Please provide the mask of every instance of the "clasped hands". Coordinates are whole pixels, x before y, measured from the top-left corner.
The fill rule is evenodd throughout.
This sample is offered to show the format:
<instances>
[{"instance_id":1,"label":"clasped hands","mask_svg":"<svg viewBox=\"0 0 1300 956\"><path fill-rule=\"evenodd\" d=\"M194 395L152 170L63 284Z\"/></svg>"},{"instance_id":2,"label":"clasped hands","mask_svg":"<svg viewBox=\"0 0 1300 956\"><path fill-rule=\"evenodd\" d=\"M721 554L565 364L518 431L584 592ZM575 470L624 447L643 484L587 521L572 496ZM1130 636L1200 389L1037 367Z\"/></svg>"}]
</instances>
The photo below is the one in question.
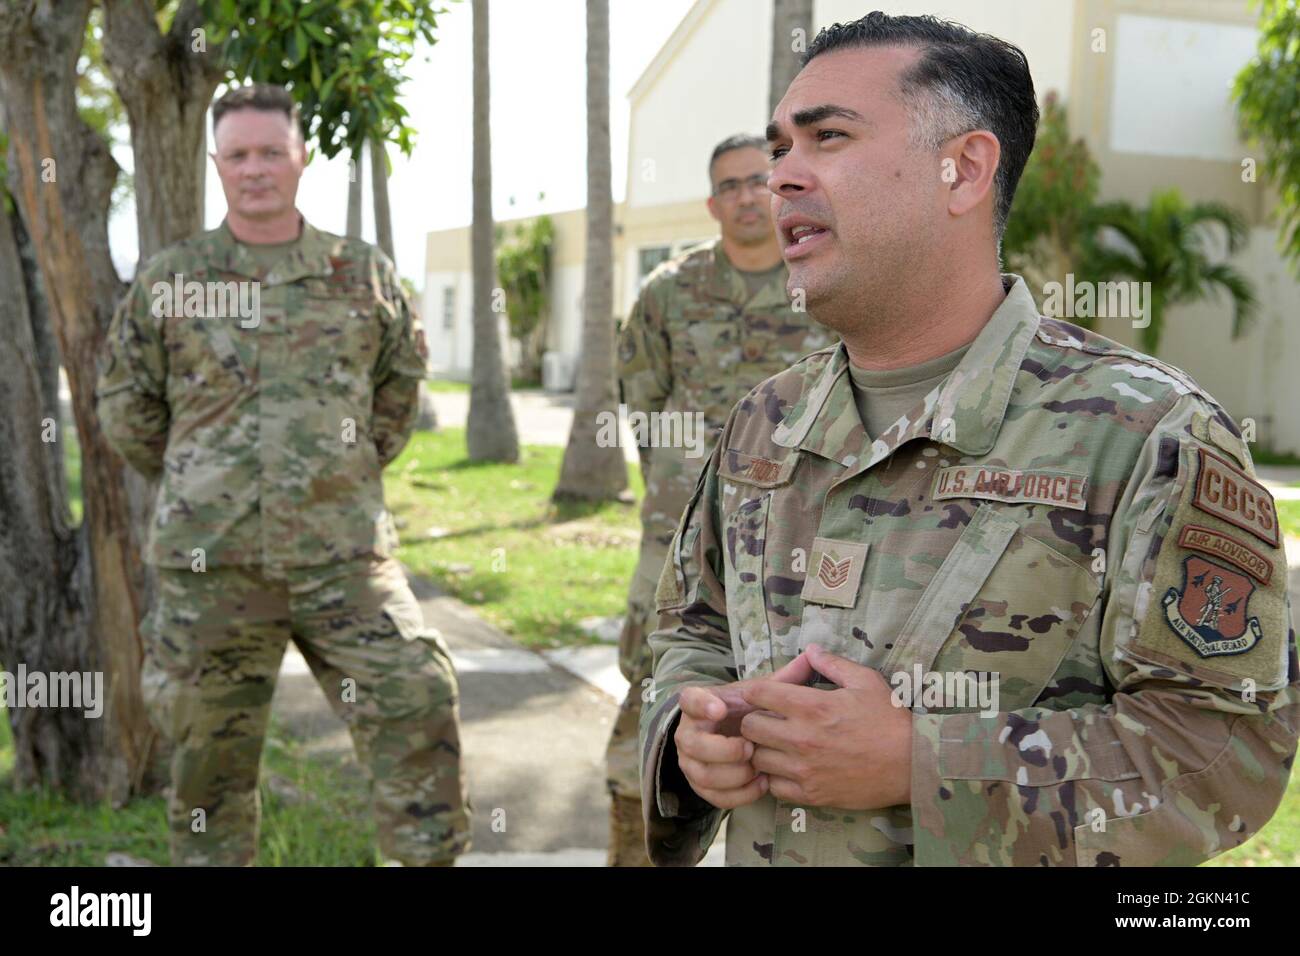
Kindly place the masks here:
<instances>
[{"instance_id":1,"label":"clasped hands","mask_svg":"<svg viewBox=\"0 0 1300 956\"><path fill-rule=\"evenodd\" d=\"M795 660L772 675L718 686L684 688L679 699L681 715L674 737L679 765L692 790L718 809L732 809L752 803L769 791L777 798L794 804L865 810L910 803L912 711L894 704L888 683L878 671L837 656L812 643ZM816 671L838 686L833 691L805 686Z\"/></svg>"}]
</instances>

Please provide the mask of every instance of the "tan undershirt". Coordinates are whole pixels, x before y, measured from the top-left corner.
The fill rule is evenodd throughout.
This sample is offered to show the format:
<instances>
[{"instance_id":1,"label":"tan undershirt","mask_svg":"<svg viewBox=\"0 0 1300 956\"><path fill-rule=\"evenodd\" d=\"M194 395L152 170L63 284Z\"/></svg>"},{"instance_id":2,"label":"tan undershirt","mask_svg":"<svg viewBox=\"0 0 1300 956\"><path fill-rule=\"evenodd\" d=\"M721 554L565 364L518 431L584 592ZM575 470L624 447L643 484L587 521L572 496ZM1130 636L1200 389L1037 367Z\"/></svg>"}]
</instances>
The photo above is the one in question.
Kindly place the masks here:
<instances>
[{"instance_id":1,"label":"tan undershirt","mask_svg":"<svg viewBox=\"0 0 1300 956\"><path fill-rule=\"evenodd\" d=\"M737 269L745 282L748 295L752 298L762 288L774 279L779 272L784 272L785 266L783 261L770 269L753 272Z\"/></svg>"},{"instance_id":2,"label":"tan undershirt","mask_svg":"<svg viewBox=\"0 0 1300 956\"><path fill-rule=\"evenodd\" d=\"M865 370L850 364L849 368L856 405L869 437L879 436L918 403L956 367L969 348L969 343L953 351L919 364L898 369L880 370Z\"/></svg>"}]
</instances>

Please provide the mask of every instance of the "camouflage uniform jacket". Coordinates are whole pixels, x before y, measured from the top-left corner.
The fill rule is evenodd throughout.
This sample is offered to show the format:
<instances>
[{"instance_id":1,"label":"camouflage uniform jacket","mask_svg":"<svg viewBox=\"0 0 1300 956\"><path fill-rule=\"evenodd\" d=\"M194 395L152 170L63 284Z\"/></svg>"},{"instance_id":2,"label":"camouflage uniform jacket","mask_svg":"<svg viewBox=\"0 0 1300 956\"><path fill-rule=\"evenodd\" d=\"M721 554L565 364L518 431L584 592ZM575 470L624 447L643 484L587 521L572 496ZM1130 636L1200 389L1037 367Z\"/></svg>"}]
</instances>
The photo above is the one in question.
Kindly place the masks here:
<instances>
[{"instance_id":1,"label":"camouflage uniform jacket","mask_svg":"<svg viewBox=\"0 0 1300 956\"><path fill-rule=\"evenodd\" d=\"M743 276L727 259L719 237L661 265L649 276L619 336L619 376L623 400L630 412L702 415L705 445L699 458L688 459L682 447L640 447L641 463L647 489L642 511L644 535L661 537L667 545L706 458L733 405L755 385L834 341L834 335L804 312L795 312L785 292L785 270L751 296Z\"/></svg>"},{"instance_id":2,"label":"camouflage uniform jacket","mask_svg":"<svg viewBox=\"0 0 1300 956\"><path fill-rule=\"evenodd\" d=\"M880 437L867 436L855 408L843 346L824 350L756 387L734 410L680 524L658 590L661 628L649 638L655 654L655 702L644 707L641 724L643 798L651 857L658 864L694 864L708 848L724 815L689 790L671 746L680 689L772 673L812 642L884 674L985 672L1000 675L997 713L982 717L978 706L914 707L911 804L866 812L807 806L805 818L770 794L730 813L728 864L1107 865L1194 864L1243 842L1269 819L1284 793L1296 744L1300 677L1286 591L1287 567L1275 512L1235 425L1214 400L1178 370L1065 322L1041 318L1022 280L1015 284L951 375Z\"/></svg>"},{"instance_id":3,"label":"camouflage uniform jacket","mask_svg":"<svg viewBox=\"0 0 1300 956\"><path fill-rule=\"evenodd\" d=\"M143 266L115 314L109 333L97 393L97 410L107 441L138 471L160 480L145 560L163 567L191 567L195 548L202 548L208 565L315 566L367 555L388 556L397 538L383 500L381 469L405 446L418 415L418 385L425 372L424 346L417 319L389 259L372 245L316 230L304 222L300 242L263 276L225 225L164 250ZM187 283L259 283L260 313L249 320L230 305L236 286L226 286L227 302L212 294L184 309ZM169 294L180 283L181 297Z\"/></svg>"}]
</instances>

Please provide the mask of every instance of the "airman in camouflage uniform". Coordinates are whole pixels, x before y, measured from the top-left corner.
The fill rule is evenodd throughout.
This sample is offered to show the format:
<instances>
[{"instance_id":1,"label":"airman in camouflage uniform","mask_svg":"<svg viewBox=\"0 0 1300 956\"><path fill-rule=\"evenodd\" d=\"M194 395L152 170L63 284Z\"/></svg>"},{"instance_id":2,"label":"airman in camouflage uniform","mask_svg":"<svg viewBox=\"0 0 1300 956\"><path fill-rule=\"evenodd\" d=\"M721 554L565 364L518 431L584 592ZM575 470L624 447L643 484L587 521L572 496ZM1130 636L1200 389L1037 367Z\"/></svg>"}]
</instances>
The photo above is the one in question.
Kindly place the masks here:
<instances>
[{"instance_id":1,"label":"airman in camouflage uniform","mask_svg":"<svg viewBox=\"0 0 1300 956\"><path fill-rule=\"evenodd\" d=\"M868 811L795 803L766 794L729 812L726 862L735 865L1192 865L1243 843L1270 818L1285 792L1300 724L1300 675L1286 589L1287 565L1272 499L1256 480L1248 448L1225 411L1183 372L1068 323L1041 317L1022 280L1004 275L1008 295L951 373L881 435L868 435L857 410L844 345L820 351L751 390L731 415L684 514L657 592L662 627L653 635L655 699L642 714L643 794L652 859L658 864L694 864L704 856L725 814L693 792L677 765L673 738L683 689L771 676L812 644L890 679L918 673L998 675L999 701L992 716L968 706L912 706L911 803Z\"/></svg>"},{"instance_id":2,"label":"airman in camouflage uniform","mask_svg":"<svg viewBox=\"0 0 1300 956\"><path fill-rule=\"evenodd\" d=\"M709 169L724 198L733 190L749 203L759 240L770 245L776 257L775 268L747 275L730 263L723 242L735 229L729 208L718 209L724 235L659 266L648 278L619 336L619 374L623 400L630 413L662 413L699 419L703 447L639 447L645 487L640 554L629 593L627 617L620 637L620 669L631 685L615 723L607 753L608 782L613 801L610 849L611 865L647 864L641 820L637 724L650 676L651 660L646 637L655 624L653 595L676 524L731 407L755 384L834 340L834 335L792 304L786 293L787 274L775 245L765 194L766 159L756 138L735 137L720 144ZM750 197L739 179L747 174L755 179Z\"/></svg>"},{"instance_id":3,"label":"airman in camouflage uniform","mask_svg":"<svg viewBox=\"0 0 1300 956\"><path fill-rule=\"evenodd\" d=\"M144 556L158 574L157 598L145 621L144 693L152 718L174 745L169 813L173 862L184 865L249 865L257 856L259 763L277 675L288 640L302 651L332 707L347 725L371 782L381 852L403 865L447 865L468 846L470 808L460 764L456 677L442 637L427 628L393 551L397 538L383 499L381 469L399 454L414 428L426 356L417 318L389 259L369 244L319 231L303 221L298 240L269 249L237 241L227 224L162 251L143 266L113 319L97 393L99 419L107 439L132 467L160 483ZM256 286L261 306L250 315L231 306Z\"/></svg>"}]
</instances>

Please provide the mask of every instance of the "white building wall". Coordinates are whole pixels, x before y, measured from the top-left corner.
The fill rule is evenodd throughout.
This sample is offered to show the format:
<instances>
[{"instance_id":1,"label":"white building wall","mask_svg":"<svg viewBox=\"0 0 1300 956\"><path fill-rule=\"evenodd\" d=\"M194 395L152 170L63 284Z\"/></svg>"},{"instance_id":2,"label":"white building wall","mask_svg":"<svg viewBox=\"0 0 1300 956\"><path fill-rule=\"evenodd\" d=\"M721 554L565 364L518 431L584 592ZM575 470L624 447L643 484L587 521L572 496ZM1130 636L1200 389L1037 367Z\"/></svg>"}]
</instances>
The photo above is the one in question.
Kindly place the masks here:
<instances>
[{"instance_id":1,"label":"white building wall","mask_svg":"<svg viewBox=\"0 0 1300 956\"><path fill-rule=\"evenodd\" d=\"M1113 49L1115 72L1111 98L1110 148L1116 151L1200 159L1237 161L1247 153L1238 136L1231 90L1233 78L1255 55L1259 31L1252 26L1121 13L1118 17Z\"/></svg>"},{"instance_id":2,"label":"white building wall","mask_svg":"<svg viewBox=\"0 0 1300 956\"><path fill-rule=\"evenodd\" d=\"M772 0L717 0L686 42L641 98L631 104L627 206L642 207L700 199L708 194L708 157L716 143L735 133L762 134L768 120L767 100Z\"/></svg>"},{"instance_id":3,"label":"white building wall","mask_svg":"<svg viewBox=\"0 0 1300 956\"><path fill-rule=\"evenodd\" d=\"M1020 47L1026 55L1039 99L1051 89L1068 94L1072 45L1079 45L1079 56L1087 52L1088 35L1074 36L1075 0L928 0L924 3L877 0L865 4L859 0L814 0L814 31L837 22L850 22L877 8L890 15L911 14L930 14L942 19L953 20L976 31L995 35ZM764 69L769 60L763 57Z\"/></svg>"},{"instance_id":4,"label":"white building wall","mask_svg":"<svg viewBox=\"0 0 1300 956\"><path fill-rule=\"evenodd\" d=\"M464 347L468 336L468 312L469 274L459 272L433 271L426 273L423 310L429 356L429 366L432 373L443 377L458 378L467 376L470 366L468 350ZM447 287L455 290L454 316L451 328L445 327L444 310L444 291Z\"/></svg>"},{"instance_id":5,"label":"white building wall","mask_svg":"<svg viewBox=\"0 0 1300 956\"><path fill-rule=\"evenodd\" d=\"M550 330L548 334L548 349L562 354L570 382L576 370L582 339L584 267L580 264L553 267L552 280Z\"/></svg>"}]
</instances>

